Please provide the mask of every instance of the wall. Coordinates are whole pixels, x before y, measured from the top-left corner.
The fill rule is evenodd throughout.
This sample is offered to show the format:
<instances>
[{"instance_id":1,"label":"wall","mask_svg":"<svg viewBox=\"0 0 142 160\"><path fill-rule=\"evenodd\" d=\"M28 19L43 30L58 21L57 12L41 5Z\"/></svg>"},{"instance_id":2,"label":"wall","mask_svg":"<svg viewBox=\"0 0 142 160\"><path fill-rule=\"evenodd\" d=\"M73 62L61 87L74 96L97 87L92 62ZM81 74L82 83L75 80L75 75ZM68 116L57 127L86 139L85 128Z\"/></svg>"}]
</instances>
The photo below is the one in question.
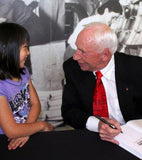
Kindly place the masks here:
<instances>
[{"instance_id":1,"label":"wall","mask_svg":"<svg viewBox=\"0 0 142 160\"><path fill-rule=\"evenodd\" d=\"M114 29L118 36L119 42L119 46L118 50L126 53L127 54L142 56L142 0L24 0L0 0L0 21L10 21L18 23L24 26L29 32L31 39L31 45L30 50L31 54L26 64L29 68L31 75L32 80L39 95L42 106L42 111L40 115L39 119L45 120L49 120L53 123L59 124L62 123L62 119L60 109L61 105L62 89L64 82L64 74L62 69L62 65L63 61L67 59L73 55L74 51L70 47L74 43L71 39L70 43L68 40L71 34L81 20L84 20L86 24L90 21L94 21L98 19L109 25Z\"/></svg>"}]
</instances>

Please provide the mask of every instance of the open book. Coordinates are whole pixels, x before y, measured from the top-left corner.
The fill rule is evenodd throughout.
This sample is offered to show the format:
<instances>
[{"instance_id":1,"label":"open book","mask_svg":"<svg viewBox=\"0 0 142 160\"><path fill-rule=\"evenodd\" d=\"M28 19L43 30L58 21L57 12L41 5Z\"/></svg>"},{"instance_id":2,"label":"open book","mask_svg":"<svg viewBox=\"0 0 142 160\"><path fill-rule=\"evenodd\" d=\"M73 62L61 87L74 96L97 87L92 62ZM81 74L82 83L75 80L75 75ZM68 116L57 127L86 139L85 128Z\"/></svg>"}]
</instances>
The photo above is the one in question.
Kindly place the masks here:
<instances>
[{"instance_id":1,"label":"open book","mask_svg":"<svg viewBox=\"0 0 142 160\"><path fill-rule=\"evenodd\" d=\"M133 154L139 158L142 159L142 119L138 119L140 120L133 120L129 121L124 125L121 126L123 133L121 133L114 138L117 140L118 140L120 145L119 146L125 149Z\"/></svg>"}]
</instances>

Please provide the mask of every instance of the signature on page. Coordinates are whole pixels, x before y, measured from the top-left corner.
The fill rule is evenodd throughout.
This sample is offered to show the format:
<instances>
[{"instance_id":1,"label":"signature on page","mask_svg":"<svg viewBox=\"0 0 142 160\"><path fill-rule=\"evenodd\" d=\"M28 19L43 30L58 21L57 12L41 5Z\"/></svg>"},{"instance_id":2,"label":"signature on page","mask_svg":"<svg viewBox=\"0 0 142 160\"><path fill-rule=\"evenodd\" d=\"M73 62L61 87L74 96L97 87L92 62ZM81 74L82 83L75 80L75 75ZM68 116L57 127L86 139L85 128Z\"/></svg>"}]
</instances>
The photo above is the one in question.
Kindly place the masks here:
<instances>
[{"instance_id":1,"label":"signature on page","mask_svg":"<svg viewBox=\"0 0 142 160\"><path fill-rule=\"evenodd\" d=\"M141 138L136 141L136 142L138 145L142 145L142 138Z\"/></svg>"}]
</instances>

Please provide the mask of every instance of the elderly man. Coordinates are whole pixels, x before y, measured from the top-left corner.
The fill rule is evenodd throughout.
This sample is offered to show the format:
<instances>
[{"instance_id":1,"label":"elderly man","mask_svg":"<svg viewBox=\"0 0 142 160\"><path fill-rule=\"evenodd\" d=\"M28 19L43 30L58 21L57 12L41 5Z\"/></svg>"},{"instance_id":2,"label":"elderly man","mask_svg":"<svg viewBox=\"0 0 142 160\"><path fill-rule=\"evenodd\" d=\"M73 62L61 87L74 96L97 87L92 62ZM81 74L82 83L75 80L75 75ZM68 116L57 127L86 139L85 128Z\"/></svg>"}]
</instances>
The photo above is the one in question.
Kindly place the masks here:
<instances>
[{"instance_id":1,"label":"elderly man","mask_svg":"<svg viewBox=\"0 0 142 160\"><path fill-rule=\"evenodd\" d=\"M126 123L128 120L142 118L142 58L134 56L132 56L117 52L117 39L116 35L112 30L112 29L105 24L101 23L92 23L85 27L78 35L76 43L77 49L73 57L64 62L63 67L65 73L66 83L64 87L63 93L62 108L62 115L66 124L68 124L77 129L81 128L85 128L91 131L99 132L101 139L117 144L119 143L113 138L121 132L121 125ZM94 116L98 115L114 125L117 129L113 129L106 124L100 121Z\"/></svg>"}]
</instances>

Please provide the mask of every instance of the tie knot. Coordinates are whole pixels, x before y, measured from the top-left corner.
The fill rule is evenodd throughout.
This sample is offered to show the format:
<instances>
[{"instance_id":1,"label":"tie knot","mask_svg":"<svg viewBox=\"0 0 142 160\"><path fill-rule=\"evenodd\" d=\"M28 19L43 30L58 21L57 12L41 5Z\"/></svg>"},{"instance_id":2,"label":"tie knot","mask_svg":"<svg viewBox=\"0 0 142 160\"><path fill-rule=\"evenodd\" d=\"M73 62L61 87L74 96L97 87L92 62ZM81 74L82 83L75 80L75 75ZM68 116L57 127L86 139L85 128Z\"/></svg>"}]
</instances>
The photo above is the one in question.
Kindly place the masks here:
<instances>
[{"instance_id":1,"label":"tie knot","mask_svg":"<svg viewBox=\"0 0 142 160\"><path fill-rule=\"evenodd\" d=\"M97 79L101 79L102 75L103 76L101 72L99 71L96 72Z\"/></svg>"}]
</instances>

